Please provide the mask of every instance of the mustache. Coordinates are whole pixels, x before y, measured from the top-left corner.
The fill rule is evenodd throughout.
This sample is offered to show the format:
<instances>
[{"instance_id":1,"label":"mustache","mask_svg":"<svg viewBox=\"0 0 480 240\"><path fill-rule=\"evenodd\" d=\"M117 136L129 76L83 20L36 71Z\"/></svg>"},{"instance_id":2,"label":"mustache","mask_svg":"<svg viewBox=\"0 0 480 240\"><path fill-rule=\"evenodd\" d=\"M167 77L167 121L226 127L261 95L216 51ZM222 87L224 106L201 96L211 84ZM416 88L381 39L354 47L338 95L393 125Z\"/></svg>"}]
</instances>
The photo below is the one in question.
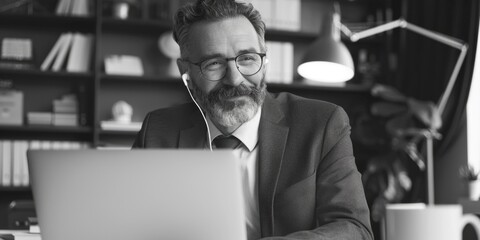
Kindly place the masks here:
<instances>
[{"instance_id":1,"label":"mustache","mask_svg":"<svg viewBox=\"0 0 480 240\"><path fill-rule=\"evenodd\" d=\"M213 89L207 96L208 100L213 102L220 101L223 99L227 98L243 96L252 96L252 97L260 93L261 89L254 86L250 87L242 84L237 86L222 85L217 88L218 89Z\"/></svg>"}]
</instances>

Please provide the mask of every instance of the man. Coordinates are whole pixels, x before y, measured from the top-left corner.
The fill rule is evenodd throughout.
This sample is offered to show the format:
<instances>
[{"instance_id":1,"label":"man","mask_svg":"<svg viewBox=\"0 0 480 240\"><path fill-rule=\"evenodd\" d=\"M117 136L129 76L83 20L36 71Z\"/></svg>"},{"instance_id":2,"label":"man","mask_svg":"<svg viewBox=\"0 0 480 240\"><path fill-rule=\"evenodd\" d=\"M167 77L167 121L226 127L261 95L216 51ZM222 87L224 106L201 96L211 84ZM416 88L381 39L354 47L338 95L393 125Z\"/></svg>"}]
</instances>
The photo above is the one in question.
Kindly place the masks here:
<instances>
[{"instance_id":1,"label":"man","mask_svg":"<svg viewBox=\"0 0 480 240\"><path fill-rule=\"evenodd\" d=\"M359 173L355 164L350 137L350 128L347 115L339 106L320 101L307 99L285 93L273 94L266 92L265 75L267 62L264 36L265 26L258 12L250 5L239 3L233 0L198 0L195 4L183 6L175 15L174 36L181 49L181 58L177 62L182 77L206 116L206 122L194 103L153 111L147 115L133 146L137 148L199 148L220 147L218 140L209 141L219 136L234 136L241 142L237 145L243 162L248 239L373 239L369 219L369 214Z\"/></svg>"}]
</instances>

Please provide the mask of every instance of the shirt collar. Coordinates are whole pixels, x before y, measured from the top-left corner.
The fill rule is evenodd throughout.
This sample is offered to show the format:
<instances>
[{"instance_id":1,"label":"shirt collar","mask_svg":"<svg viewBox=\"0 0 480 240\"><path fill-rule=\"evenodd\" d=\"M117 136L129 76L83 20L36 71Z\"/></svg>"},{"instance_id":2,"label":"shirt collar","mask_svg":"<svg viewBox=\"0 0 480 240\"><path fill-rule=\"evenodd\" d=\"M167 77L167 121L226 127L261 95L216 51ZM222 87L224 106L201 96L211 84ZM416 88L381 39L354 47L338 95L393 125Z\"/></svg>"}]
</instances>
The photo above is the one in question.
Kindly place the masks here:
<instances>
[{"instance_id":1,"label":"shirt collar","mask_svg":"<svg viewBox=\"0 0 480 240\"><path fill-rule=\"evenodd\" d=\"M262 110L260 106L253 118L248 121L244 123L237 129L231 134L239 139L248 149L250 152L254 149L258 142L258 132L260 121L261 114ZM221 131L216 127L207 115L207 121L210 131L212 141L218 136L223 135Z\"/></svg>"}]
</instances>

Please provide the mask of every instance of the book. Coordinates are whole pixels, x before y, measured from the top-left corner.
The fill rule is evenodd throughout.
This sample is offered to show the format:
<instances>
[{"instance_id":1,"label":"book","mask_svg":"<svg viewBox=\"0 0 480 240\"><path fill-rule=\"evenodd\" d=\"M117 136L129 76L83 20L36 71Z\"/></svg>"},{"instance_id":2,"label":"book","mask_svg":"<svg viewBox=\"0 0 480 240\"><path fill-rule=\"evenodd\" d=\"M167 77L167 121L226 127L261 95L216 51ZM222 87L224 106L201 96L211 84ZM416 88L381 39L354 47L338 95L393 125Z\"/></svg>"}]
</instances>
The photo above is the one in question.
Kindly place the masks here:
<instances>
[{"instance_id":1,"label":"book","mask_svg":"<svg viewBox=\"0 0 480 240\"><path fill-rule=\"evenodd\" d=\"M105 58L105 72L108 74L124 75L139 76L143 76L144 72L142 62L140 58L136 56L126 55L110 55Z\"/></svg>"},{"instance_id":2,"label":"book","mask_svg":"<svg viewBox=\"0 0 480 240\"><path fill-rule=\"evenodd\" d=\"M11 175L12 161L12 142L9 140L3 140L1 145L2 151L2 171L1 175L2 179L2 186L10 186L12 181Z\"/></svg>"},{"instance_id":3,"label":"book","mask_svg":"<svg viewBox=\"0 0 480 240\"><path fill-rule=\"evenodd\" d=\"M73 0L59 0L56 7L55 14L58 15L67 15L70 11L72 3L70 2Z\"/></svg>"},{"instance_id":4,"label":"book","mask_svg":"<svg viewBox=\"0 0 480 240\"><path fill-rule=\"evenodd\" d=\"M3 141L6 141L0 139L0 186L3 186Z\"/></svg>"},{"instance_id":5,"label":"book","mask_svg":"<svg viewBox=\"0 0 480 240\"><path fill-rule=\"evenodd\" d=\"M53 121L52 121L54 126L78 126L78 114L74 113L54 113L53 116Z\"/></svg>"},{"instance_id":6,"label":"book","mask_svg":"<svg viewBox=\"0 0 480 240\"><path fill-rule=\"evenodd\" d=\"M101 121L100 125L102 130L113 131L130 131L135 132L140 130L142 125L142 122L136 122L124 123L112 120L108 120L106 121Z\"/></svg>"},{"instance_id":7,"label":"book","mask_svg":"<svg viewBox=\"0 0 480 240\"><path fill-rule=\"evenodd\" d=\"M282 45L282 59L283 57L282 70L283 68L282 77L283 83L289 84L293 83L294 69L294 47L292 43L290 42L283 42Z\"/></svg>"},{"instance_id":8,"label":"book","mask_svg":"<svg viewBox=\"0 0 480 240\"><path fill-rule=\"evenodd\" d=\"M20 185L23 186L29 186L30 182L29 181L29 173L28 168L27 153L29 145L28 141L24 140L21 140L20 143L20 154L21 152L20 159L20 164L21 168L20 172Z\"/></svg>"},{"instance_id":9,"label":"book","mask_svg":"<svg viewBox=\"0 0 480 240\"><path fill-rule=\"evenodd\" d=\"M40 67L40 69L44 71L49 69L54 60L58 54L61 48L63 43L65 42L65 38L67 37L67 33L62 33L57 40L45 59L42 63Z\"/></svg>"},{"instance_id":10,"label":"book","mask_svg":"<svg viewBox=\"0 0 480 240\"><path fill-rule=\"evenodd\" d=\"M29 182L28 169L26 153L28 148L28 142L23 140L16 140L12 142L12 171L11 175L12 181L12 186L16 187L23 186L28 186Z\"/></svg>"},{"instance_id":11,"label":"book","mask_svg":"<svg viewBox=\"0 0 480 240\"><path fill-rule=\"evenodd\" d=\"M11 175L12 181L12 186L17 187L21 185L22 174L22 170L21 153L22 155L21 149L22 151L21 145L19 141L15 140L16 141L12 141L12 157L11 155L12 161L12 171Z\"/></svg>"},{"instance_id":12,"label":"book","mask_svg":"<svg viewBox=\"0 0 480 240\"><path fill-rule=\"evenodd\" d=\"M88 111L87 100L88 96L87 95L87 90L85 84L80 84L78 87L77 96L78 94L78 117L79 117L78 121L79 125L84 126L86 126L88 122L88 118L87 111Z\"/></svg>"},{"instance_id":13,"label":"book","mask_svg":"<svg viewBox=\"0 0 480 240\"><path fill-rule=\"evenodd\" d=\"M72 44L69 56L67 63L66 70L69 72L86 72L89 70L91 59L93 38L91 34L87 34L75 33L72 38Z\"/></svg>"},{"instance_id":14,"label":"book","mask_svg":"<svg viewBox=\"0 0 480 240\"><path fill-rule=\"evenodd\" d=\"M64 64L68 53L71 47L73 33L66 33L66 37L64 38L63 39L58 53L52 66L52 71L57 71L61 70L61 69Z\"/></svg>"},{"instance_id":15,"label":"book","mask_svg":"<svg viewBox=\"0 0 480 240\"><path fill-rule=\"evenodd\" d=\"M27 123L30 125L51 125L52 123L52 113L50 112L28 112L27 115Z\"/></svg>"},{"instance_id":16,"label":"book","mask_svg":"<svg viewBox=\"0 0 480 240\"><path fill-rule=\"evenodd\" d=\"M86 16L89 14L88 9L88 0L74 0L71 7L70 15L75 16Z\"/></svg>"}]
</instances>

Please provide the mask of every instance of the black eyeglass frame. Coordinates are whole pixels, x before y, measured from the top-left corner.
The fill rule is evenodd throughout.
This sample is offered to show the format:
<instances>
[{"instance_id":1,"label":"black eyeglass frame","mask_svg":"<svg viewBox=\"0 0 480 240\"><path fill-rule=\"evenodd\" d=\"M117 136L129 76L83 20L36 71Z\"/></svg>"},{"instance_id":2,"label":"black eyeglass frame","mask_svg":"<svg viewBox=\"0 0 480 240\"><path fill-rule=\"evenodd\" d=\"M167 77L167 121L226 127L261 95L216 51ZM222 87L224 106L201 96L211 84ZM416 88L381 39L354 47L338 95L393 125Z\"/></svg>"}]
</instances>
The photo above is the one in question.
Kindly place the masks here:
<instances>
[{"instance_id":1,"label":"black eyeglass frame","mask_svg":"<svg viewBox=\"0 0 480 240\"><path fill-rule=\"evenodd\" d=\"M226 62L234 60L237 70L244 76L251 76L256 74L261 70L264 63L264 58L266 57L266 53L249 52L245 52L240 54L235 57L227 58L223 58L227 61ZM239 69L239 67L237 63L237 59L242 56L248 54L256 54L260 56L261 61L259 69L254 73L252 74L243 74ZM198 66L203 77L204 74L201 65L205 62L215 58L209 58L211 59L206 59L202 61L198 62L195 63L185 59L181 59L184 61L194 65ZM219 81L226 75L227 71L225 70L224 74L219 79L215 80L213 80L206 78L205 79L209 81L213 81L214 82ZM216 57L216 58L220 58L221 57Z\"/></svg>"}]
</instances>

